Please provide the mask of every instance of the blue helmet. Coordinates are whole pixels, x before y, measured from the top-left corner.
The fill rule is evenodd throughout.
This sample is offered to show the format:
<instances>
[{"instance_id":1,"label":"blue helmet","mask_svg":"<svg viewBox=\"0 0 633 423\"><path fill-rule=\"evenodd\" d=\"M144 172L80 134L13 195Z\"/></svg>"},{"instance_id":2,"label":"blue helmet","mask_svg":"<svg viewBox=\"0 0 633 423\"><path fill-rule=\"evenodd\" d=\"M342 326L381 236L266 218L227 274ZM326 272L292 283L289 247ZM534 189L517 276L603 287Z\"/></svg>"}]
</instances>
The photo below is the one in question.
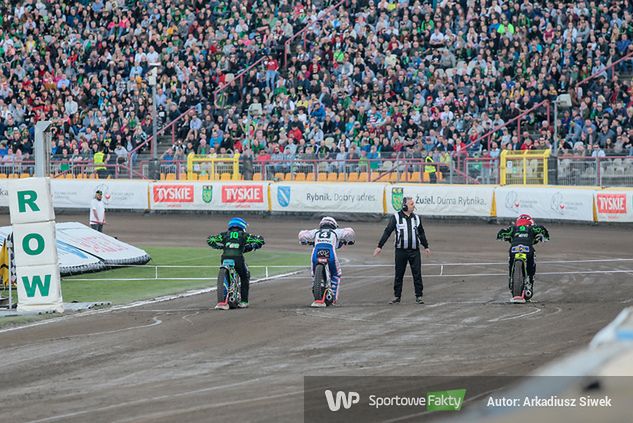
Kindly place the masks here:
<instances>
[{"instance_id":1,"label":"blue helmet","mask_svg":"<svg viewBox=\"0 0 633 423\"><path fill-rule=\"evenodd\" d=\"M232 228L237 228L241 229L245 231L248 226L247 222L244 219L240 218L234 218L230 219L227 226L229 230Z\"/></svg>"}]
</instances>

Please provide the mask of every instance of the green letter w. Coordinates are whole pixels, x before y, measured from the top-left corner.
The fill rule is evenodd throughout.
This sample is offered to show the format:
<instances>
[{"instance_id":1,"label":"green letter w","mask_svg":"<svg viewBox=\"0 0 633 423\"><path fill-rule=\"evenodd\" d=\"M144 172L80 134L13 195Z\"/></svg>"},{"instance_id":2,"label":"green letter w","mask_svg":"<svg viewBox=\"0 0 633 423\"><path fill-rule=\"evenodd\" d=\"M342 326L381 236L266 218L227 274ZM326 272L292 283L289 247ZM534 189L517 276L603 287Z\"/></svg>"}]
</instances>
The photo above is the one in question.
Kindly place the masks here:
<instances>
[{"instance_id":1,"label":"green letter w","mask_svg":"<svg viewBox=\"0 0 633 423\"><path fill-rule=\"evenodd\" d=\"M49 292L51 276L50 274L46 274L44 278L43 284L41 278L38 274L33 276L33 284L29 281L28 277L24 276L22 278L26 293L29 298L33 297L35 295L35 291L37 288L40 292L41 296L45 297L48 296Z\"/></svg>"}]
</instances>

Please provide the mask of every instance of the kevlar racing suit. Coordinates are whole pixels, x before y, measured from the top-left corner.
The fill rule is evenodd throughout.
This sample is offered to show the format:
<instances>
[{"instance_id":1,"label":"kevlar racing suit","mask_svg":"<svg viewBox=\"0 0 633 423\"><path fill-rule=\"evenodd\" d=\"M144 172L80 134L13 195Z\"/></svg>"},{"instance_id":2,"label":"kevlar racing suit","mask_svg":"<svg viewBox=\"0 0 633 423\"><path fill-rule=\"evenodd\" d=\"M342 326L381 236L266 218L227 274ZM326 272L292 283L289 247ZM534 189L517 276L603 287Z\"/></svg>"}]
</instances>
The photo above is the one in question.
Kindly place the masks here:
<instances>
[{"instance_id":1,"label":"kevlar racing suit","mask_svg":"<svg viewBox=\"0 0 633 423\"><path fill-rule=\"evenodd\" d=\"M328 261L331 280L331 285L335 302L337 300L342 273L340 264L336 252L337 249L346 244L353 244L355 240L355 231L351 228L333 229L326 228L322 229L304 230L299 233L299 241L303 244L314 243L314 246L311 257L312 268L312 276L314 276L314 270L318 262L318 252L326 249L329 253L329 261Z\"/></svg>"},{"instance_id":2,"label":"kevlar racing suit","mask_svg":"<svg viewBox=\"0 0 633 423\"><path fill-rule=\"evenodd\" d=\"M250 273L246 264L243 254L260 248L266 243L262 236L250 234L240 229L233 228L228 231L215 235L208 236L207 244L214 249L222 249L221 263L226 259L234 260L235 264L234 267L240 278L241 284L241 300L248 303L248 298L250 278Z\"/></svg>"},{"instance_id":3,"label":"kevlar racing suit","mask_svg":"<svg viewBox=\"0 0 633 423\"><path fill-rule=\"evenodd\" d=\"M525 225L517 226L513 225L500 230L497 234L497 239L510 242L511 246L509 250L509 271L510 273L514 263L514 254L511 248L521 245L529 247L529 252L526 253L527 259L527 272L531 283L533 283L536 270L535 252L533 246L538 243L549 240L549 234L546 228L541 225Z\"/></svg>"}]
</instances>

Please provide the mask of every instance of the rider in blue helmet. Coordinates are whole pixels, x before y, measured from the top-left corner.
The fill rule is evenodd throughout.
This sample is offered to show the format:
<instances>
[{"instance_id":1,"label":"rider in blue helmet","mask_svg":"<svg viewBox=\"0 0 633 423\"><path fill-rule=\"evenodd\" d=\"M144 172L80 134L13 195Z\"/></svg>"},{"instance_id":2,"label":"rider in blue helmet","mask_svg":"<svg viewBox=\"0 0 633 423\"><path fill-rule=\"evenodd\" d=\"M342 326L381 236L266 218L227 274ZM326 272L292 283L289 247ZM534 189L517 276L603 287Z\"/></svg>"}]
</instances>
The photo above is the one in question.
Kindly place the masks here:
<instances>
[{"instance_id":1,"label":"rider in blue helmet","mask_svg":"<svg viewBox=\"0 0 633 423\"><path fill-rule=\"evenodd\" d=\"M221 264L224 259L230 259L234 260L235 268L241 280L241 301L237 307L244 308L248 307L248 299L250 276L243 254L260 248L266 243L261 235L253 235L246 232L248 224L244 219L237 217L230 219L227 225L227 231L216 235L209 236L207 240L208 245L216 249L222 249ZM216 306L216 308L223 309L228 309L228 305L223 303Z\"/></svg>"},{"instance_id":2,"label":"rider in blue helmet","mask_svg":"<svg viewBox=\"0 0 633 423\"><path fill-rule=\"evenodd\" d=\"M228 225L227 223L227 228L229 231L233 228L241 229L244 231L246 231L248 224L244 219L237 217L229 220Z\"/></svg>"}]
</instances>

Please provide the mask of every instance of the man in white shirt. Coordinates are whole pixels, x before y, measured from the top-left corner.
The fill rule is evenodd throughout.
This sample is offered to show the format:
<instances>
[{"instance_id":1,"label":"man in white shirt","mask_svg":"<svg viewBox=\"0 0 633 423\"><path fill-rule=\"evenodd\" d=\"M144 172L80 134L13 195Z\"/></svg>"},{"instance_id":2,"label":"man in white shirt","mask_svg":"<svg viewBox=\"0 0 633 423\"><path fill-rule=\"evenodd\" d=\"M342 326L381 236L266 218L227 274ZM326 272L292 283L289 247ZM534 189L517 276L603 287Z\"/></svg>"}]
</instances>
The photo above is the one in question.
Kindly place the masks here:
<instances>
[{"instance_id":1,"label":"man in white shirt","mask_svg":"<svg viewBox=\"0 0 633 423\"><path fill-rule=\"evenodd\" d=\"M599 144L595 143L597 144L593 144L593 150L591 154L591 157L596 158L601 158L606 156L605 152L604 151Z\"/></svg>"},{"instance_id":2,"label":"man in white shirt","mask_svg":"<svg viewBox=\"0 0 633 423\"><path fill-rule=\"evenodd\" d=\"M92 229L102 232L103 226L106 222L105 221L105 206L102 200L102 190L97 190L94 197L91 202L90 219L90 225Z\"/></svg>"}]
</instances>

